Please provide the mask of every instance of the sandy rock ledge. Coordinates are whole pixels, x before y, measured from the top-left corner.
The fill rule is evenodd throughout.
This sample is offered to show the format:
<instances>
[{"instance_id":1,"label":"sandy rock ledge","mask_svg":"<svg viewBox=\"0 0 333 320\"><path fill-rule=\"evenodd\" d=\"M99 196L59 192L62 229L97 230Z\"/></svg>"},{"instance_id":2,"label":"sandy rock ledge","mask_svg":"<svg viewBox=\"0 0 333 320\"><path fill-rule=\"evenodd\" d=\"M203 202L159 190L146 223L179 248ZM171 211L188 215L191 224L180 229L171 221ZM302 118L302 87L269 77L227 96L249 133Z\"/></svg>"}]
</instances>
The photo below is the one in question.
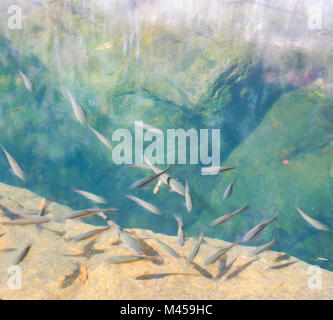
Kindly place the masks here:
<instances>
[{"instance_id":1,"label":"sandy rock ledge","mask_svg":"<svg viewBox=\"0 0 333 320\"><path fill-rule=\"evenodd\" d=\"M175 237L159 234L155 234L151 231L134 229L126 230L138 238L146 254L163 256L161 260L143 261L124 264L107 264L104 259L116 255L127 255L135 254L121 243L112 229L93 239L85 240L75 243L68 240L72 237L97 227L75 220L60 221L59 217L72 209L53 202L49 209L50 213L57 221L46 224L39 233L35 226L0 226L0 235L6 233L0 239L0 299L333 299L333 272L321 269L321 289L310 289L308 285L312 275L309 264L279 252L267 251L256 257L251 255L252 247L238 246L232 249L225 259L208 266L203 266L204 259L219 248L230 244L220 240L207 238L201 247L199 253L191 265L186 265L185 259L192 247L195 240L191 238L186 241L184 247L180 248ZM27 190L0 184L0 220L19 218L9 210L20 204L29 209L36 209L41 198ZM8 280L11 276L8 272L9 267L17 256L29 243L33 243L29 253L19 265L22 271L22 288L14 290L8 287ZM173 248L182 256L178 259L167 255L151 237L153 235Z\"/></svg>"}]
</instances>

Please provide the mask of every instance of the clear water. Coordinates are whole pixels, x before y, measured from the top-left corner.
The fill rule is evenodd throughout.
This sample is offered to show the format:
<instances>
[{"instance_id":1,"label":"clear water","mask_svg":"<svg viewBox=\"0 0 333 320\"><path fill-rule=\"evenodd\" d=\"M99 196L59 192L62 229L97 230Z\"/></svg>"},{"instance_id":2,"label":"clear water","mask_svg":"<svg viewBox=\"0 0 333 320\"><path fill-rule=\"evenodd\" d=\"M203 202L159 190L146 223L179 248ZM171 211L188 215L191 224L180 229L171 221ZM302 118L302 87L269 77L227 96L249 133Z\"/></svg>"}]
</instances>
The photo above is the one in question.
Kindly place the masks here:
<instances>
[{"instance_id":1,"label":"clear water","mask_svg":"<svg viewBox=\"0 0 333 320\"><path fill-rule=\"evenodd\" d=\"M48 199L55 198L58 202L79 210L96 205L72 191L76 188L89 191L108 199L108 206L120 209L115 222L124 227L146 228L166 234L177 234L177 225L171 213L180 213L184 218L185 230L188 236L198 235L202 229L209 236L233 241L263 220L277 214L278 218L253 244L262 244L274 237L277 243L272 249L283 251L328 269L333 270L332 233L315 231L298 214L294 206L300 206L306 213L333 228L332 195L333 80L332 27L329 18L333 8L328 2L313 2L323 10L322 28L309 30L307 9L298 1L247 1L64 1L2 1L0 8L0 120L1 142L25 170L28 179L21 181L11 173L4 153L0 158L1 182L26 188ZM226 165L237 165L237 170L216 176L200 176L201 165L174 165L171 174L183 183L188 179L194 203L193 212L187 214L183 198L163 186L156 196L152 194L153 185L138 191L128 191L132 182L146 175L147 171L114 164L111 152L100 143L89 129L75 120L67 93L68 88L85 109L88 124L110 139L115 129L124 128L134 131L133 120L141 120L160 129L221 128L221 162ZM124 197L128 192L153 203L163 212L161 217L145 211ZM247 205L251 208L222 226L209 228L210 222L220 215ZM22 9L22 29L10 29L8 7L14 4ZM35 87L34 94L27 91L18 70L28 75ZM234 192L228 200L222 201L223 190L235 178ZM89 218L89 223L104 224L97 218ZM329 261L318 261L317 257L324 257Z\"/></svg>"}]
</instances>

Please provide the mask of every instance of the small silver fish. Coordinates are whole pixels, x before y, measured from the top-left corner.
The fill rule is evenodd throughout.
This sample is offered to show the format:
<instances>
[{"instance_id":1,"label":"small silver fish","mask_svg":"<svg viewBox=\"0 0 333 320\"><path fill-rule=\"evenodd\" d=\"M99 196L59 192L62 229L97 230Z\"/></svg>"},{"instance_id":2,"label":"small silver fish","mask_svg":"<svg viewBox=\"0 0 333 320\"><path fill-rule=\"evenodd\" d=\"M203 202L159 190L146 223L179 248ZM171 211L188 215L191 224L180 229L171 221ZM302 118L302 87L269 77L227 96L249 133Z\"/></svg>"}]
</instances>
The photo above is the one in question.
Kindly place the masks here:
<instances>
[{"instance_id":1,"label":"small silver fish","mask_svg":"<svg viewBox=\"0 0 333 320\"><path fill-rule=\"evenodd\" d=\"M228 186L225 191L223 196L223 200L225 200L229 198L232 192L234 183L234 179Z\"/></svg>"},{"instance_id":2,"label":"small silver fish","mask_svg":"<svg viewBox=\"0 0 333 320\"><path fill-rule=\"evenodd\" d=\"M196 256L198 252L202 242L204 238L204 233L201 233L200 237L199 238L194 245L186 260L187 264L190 264Z\"/></svg>"},{"instance_id":3,"label":"small silver fish","mask_svg":"<svg viewBox=\"0 0 333 320\"><path fill-rule=\"evenodd\" d=\"M109 218L106 216L104 212L100 212L96 214L101 217L101 218L105 220L105 221L108 225L108 226L112 228L113 227L117 227L115 228L120 229L120 227L114 222Z\"/></svg>"},{"instance_id":4,"label":"small silver fish","mask_svg":"<svg viewBox=\"0 0 333 320\"><path fill-rule=\"evenodd\" d=\"M111 229L111 228L109 225L108 227L100 228L92 230L74 237L71 239L69 240L77 242L83 240L85 240L100 234Z\"/></svg>"},{"instance_id":5,"label":"small silver fish","mask_svg":"<svg viewBox=\"0 0 333 320\"><path fill-rule=\"evenodd\" d=\"M47 223L51 221L51 219L50 217L42 216L30 216L32 217L25 218L21 218L13 220L8 221L4 221L0 222L1 224L6 225L33 225Z\"/></svg>"},{"instance_id":6,"label":"small silver fish","mask_svg":"<svg viewBox=\"0 0 333 320\"><path fill-rule=\"evenodd\" d=\"M155 166L146 158L144 158L144 164L148 166L148 168L155 172L157 174L162 172L163 171L159 168ZM171 177L168 174L164 173L159 178L164 184L168 184L167 180Z\"/></svg>"},{"instance_id":7,"label":"small silver fish","mask_svg":"<svg viewBox=\"0 0 333 320\"><path fill-rule=\"evenodd\" d=\"M62 216L63 219L72 219L85 217L102 212L115 213L113 214L117 213L118 210L114 208L109 208L111 209L86 209L74 211L67 213Z\"/></svg>"},{"instance_id":8,"label":"small silver fish","mask_svg":"<svg viewBox=\"0 0 333 320\"><path fill-rule=\"evenodd\" d=\"M106 263L116 263L114 264L129 263L138 261L149 260L153 260L160 259L160 257L156 256L144 256L134 255L131 255L127 256L114 256L110 257L105 260Z\"/></svg>"},{"instance_id":9,"label":"small silver fish","mask_svg":"<svg viewBox=\"0 0 333 320\"><path fill-rule=\"evenodd\" d=\"M24 248L22 252L20 252L20 253L15 259L12 264L13 265L17 265L22 262L27 255L30 250L32 246L32 244L29 244L28 246Z\"/></svg>"},{"instance_id":10,"label":"small silver fish","mask_svg":"<svg viewBox=\"0 0 333 320\"><path fill-rule=\"evenodd\" d=\"M134 189L141 188L148 184L152 182L160 176L169 171L171 167L168 167L162 171L153 175L143 178L133 183L130 187L130 189Z\"/></svg>"},{"instance_id":11,"label":"small silver fish","mask_svg":"<svg viewBox=\"0 0 333 320\"><path fill-rule=\"evenodd\" d=\"M160 180L159 179L153 190L153 194L157 194L157 193L159 190L162 184L162 181Z\"/></svg>"},{"instance_id":12,"label":"small silver fish","mask_svg":"<svg viewBox=\"0 0 333 320\"><path fill-rule=\"evenodd\" d=\"M216 226L221 224L227 221L236 215L242 212L248 208L248 205L245 206L233 212L228 213L214 220L210 225L212 226Z\"/></svg>"},{"instance_id":13,"label":"small silver fish","mask_svg":"<svg viewBox=\"0 0 333 320\"><path fill-rule=\"evenodd\" d=\"M159 129L145 123L141 121L134 121L134 123L136 126L140 126L144 129L158 135L163 135L163 134L162 130Z\"/></svg>"},{"instance_id":14,"label":"small silver fish","mask_svg":"<svg viewBox=\"0 0 333 320\"><path fill-rule=\"evenodd\" d=\"M253 249L252 255L257 255L265 251L270 249L275 243L275 240L272 241L267 243L263 245L258 247L254 250Z\"/></svg>"},{"instance_id":15,"label":"small silver fish","mask_svg":"<svg viewBox=\"0 0 333 320\"><path fill-rule=\"evenodd\" d=\"M185 196L185 190L183 186L175 179L171 177L170 176L167 182L167 183L171 189L171 191L175 192L183 196Z\"/></svg>"},{"instance_id":16,"label":"small silver fish","mask_svg":"<svg viewBox=\"0 0 333 320\"><path fill-rule=\"evenodd\" d=\"M142 207L149 211L155 213L153 214L161 215L161 213L158 208L151 204L141 199L134 196L128 195L124 195L128 198L135 202Z\"/></svg>"},{"instance_id":17,"label":"small silver fish","mask_svg":"<svg viewBox=\"0 0 333 320\"><path fill-rule=\"evenodd\" d=\"M178 216L174 214L173 215L176 220L178 224L178 242L181 247L184 246L185 240L184 225L181 217Z\"/></svg>"},{"instance_id":18,"label":"small silver fish","mask_svg":"<svg viewBox=\"0 0 333 320\"><path fill-rule=\"evenodd\" d=\"M222 248L220 249L210 256L209 256L205 259L204 264L205 266L209 265L213 263L223 256L230 250L239 243L238 242L237 240L236 242L225 248Z\"/></svg>"},{"instance_id":19,"label":"small silver fish","mask_svg":"<svg viewBox=\"0 0 333 320\"><path fill-rule=\"evenodd\" d=\"M185 196L185 191L183 186L175 179L168 175L169 174L163 173L159 178L159 180L170 187L171 191L175 192L183 196ZM162 172L163 171L159 168L153 165L149 160L145 158L144 161L150 168L152 170L157 174Z\"/></svg>"},{"instance_id":20,"label":"small silver fish","mask_svg":"<svg viewBox=\"0 0 333 320\"><path fill-rule=\"evenodd\" d=\"M45 215L47 212L47 208L49 203L43 198L41 202L42 202L42 206L39 212L38 213L39 216L45 216Z\"/></svg>"},{"instance_id":21,"label":"small silver fish","mask_svg":"<svg viewBox=\"0 0 333 320\"><path fill-rule=\"evenodd\" d=\"M89 129L93 132L100 141L102 143L107 147L110 149L112 149L112 146L110 141L105 137L89 125L88 124Z\"/></svg>"},{"instance_id":22,"label":"small silver fish","mask_svg":"<svg viewBox=\"0 0 333 320\"><path fill-rule=\"evenodd\" d=\"M212 167L207 167L201 168L201 174L206 175L213 175L226 171L232 170L236 168L236 166L210 166Z\"/></svg>"},{"instance_id":23,"label":"small silver fish","mask_svg":"<svg viewBox=\"0 0 333 320\"><path fill-rule=\"evenodd\" d=\"M2 148L6 156L10 166L16 176L20 178L21 180L25 180L25 174L23 170L15 160L8 152L4 147L3 145Z\"/></svg>"},{"instance_id":24,"label":"small silver fish","mask_svg":"<svg viewBox=\"0 0 333 320\"><path fill-rule=\"evenodd\" d=\"M77 101L72 95L68 89L67 92L70 99L73 111L76 118L82 125L85 125L86 121L86 116L81 106Z\"/></svg>"},{"instance_id":25,"label":"small silver fish","mask_svg":"<svg viewBox=\"0 0 333 320\"><path fill-rule=\"evenodd\" d=\"M34 86L33 84L27 76L21 71L19 71L19 73L23 79L24 83L26 88L31 92L34 90Z\"/></svg>"},{"instance_id":26,"label":"small silver fish","mask_svg":"<svg viewBox=\"0 0 333 320\"><path fill-rule=\"evenodd\" d=\"M189 187L188 185L188 181L186 179L185 190L185 202L187 211L190 213L192 209L192 200Z\"/></svg>"},{"instance_id":27,"label":"small silver fish","mask_svg":"<svg viewBox=\"0 0 333 320\"><path fill-rule=\"evenodd\" d=\"M97 203L104 204L108 203L107 202L105 199L92 193L82 190L74 189L74 192L78 193L87 199L93 201Z\"/></svg>"},{"instance_id":28,"label":"small silver fish","mask_svg":"<svg viewBox=\"0 0 333 320\"><path fill-rule=\"evenodd\" d=\"M47 201L43 198L41 204L42 202L42 206L39 212L38 213L39 216L45 216L45 215L47 212L47 208L49 203L52 202L53 202L53 200L49 202ZM42 226L38 224L36 225L37 229L40 229L41 227Z\"/></svg>"},{"instance_id":29,"label":"small silver fish","mask_svg":"<svg viewBox=\"0 0 333 320\"><path fill-rule=\"evenodd\" d=\"M297 210L304 220L305 220L311 225L318 230L325 231L330 231L329 227L310 217L301 210L300 208L296 207Z\"/></svg>"},{"instance_id":30,"label":"small silver fish","mask_svg":"<svg viewBox=\"0 0 333 320\"><path fill-rule=\"evenodd\" d=\"M157 238L153 237L153 238L160 246L161 248L171 256L178 258L180 258L179 254L173 249L169 246Z\"/></svg>"},{"instance_id":31,"label":"small silver fish","mask_svg":"<svg viewBox=\"0 0 333 320\"><path fill-rule=\"evenodd\" d=\"M139 243L126 231L120 228L118 232L119 239L121 240L126 247L135 251L139 254L143 253L143 249Z\"/></svg>"},{"instance_id":32,"label":"small silver fish","mask_svg":"<svg viewBox=\"0 0 333 320\"><path fill-rule=\"evenodd\" d=\"M243 236L242 241L243 242L247 242L252 240L261 232L262 232L265 227L272 222L276 220L276 217L273 217L269 219L265 221L264 221L250 230Z\"/></svg>"}]
</instances>

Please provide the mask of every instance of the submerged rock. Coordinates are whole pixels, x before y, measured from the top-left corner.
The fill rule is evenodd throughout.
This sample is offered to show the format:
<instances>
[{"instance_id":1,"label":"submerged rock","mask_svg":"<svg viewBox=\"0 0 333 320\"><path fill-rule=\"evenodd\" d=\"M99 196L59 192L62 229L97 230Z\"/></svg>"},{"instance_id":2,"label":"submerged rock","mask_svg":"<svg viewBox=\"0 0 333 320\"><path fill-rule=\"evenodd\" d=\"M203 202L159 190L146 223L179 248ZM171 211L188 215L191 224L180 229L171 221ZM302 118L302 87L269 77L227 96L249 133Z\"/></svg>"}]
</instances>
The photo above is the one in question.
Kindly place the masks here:
<instances>
[{"instance_id":1,"label":"submerged rock","mask_svg":"<svg viewBox=\"0 0 333 320\"><path fill-rule=\"evenodd\" d=\"M333 111L331 99L318 96L308 91L299 90L288 94L279 99L253 133L231 153L226 163L237 163L237 172L231 173L227 172L218 182L211 196L211 203L214 208L221 208L221 194L232 178L237 177L237 187L232 196L223 205L223 210L233 210L245 203L251 203L249 211L245 216L235 218L232 223L221 229L226 239L237 237L241 231L247 230L266 218L278 214L277 219L272 227L264 231L264 239L270 242L272 235L276 238L278 249L289 252L310 262L316 261L317 257L324 256L330 261L325 262L325 268L332 268L333 251L331 249L331 235L327 232L319 232L307 224L299 215L294 206L302 207L311 217L329 225L333 224L332 213L333 200L331 195L332 185L332 162L333 154L332 117L327 116ZM207 212L201 216L202 221L211 221L210 213Z\"/></svg>"}]
</instances>

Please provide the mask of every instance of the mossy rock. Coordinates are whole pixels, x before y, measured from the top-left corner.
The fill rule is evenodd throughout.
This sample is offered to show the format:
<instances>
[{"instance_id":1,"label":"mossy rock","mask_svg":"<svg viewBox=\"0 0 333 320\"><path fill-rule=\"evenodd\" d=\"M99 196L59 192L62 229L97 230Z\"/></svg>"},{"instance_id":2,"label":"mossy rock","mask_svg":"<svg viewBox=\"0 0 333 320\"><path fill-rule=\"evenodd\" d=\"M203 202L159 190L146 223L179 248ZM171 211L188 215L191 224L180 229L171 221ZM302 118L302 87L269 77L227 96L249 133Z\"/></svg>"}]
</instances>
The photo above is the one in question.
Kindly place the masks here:
<instances>
[{"instance_id":1,"label":"mossy rock","mask_svg":"<svg viewBox=\"0 0 333 320\"><path fill-rule=\"evenodd\" d=\"M323 121L329 121L325 115L332 106L326 99L317 98L305 91L301 90L288 94L279 99L260 124L244 143L234 150L228 158L225 165L237 165L237 169L220 175L211 196L210 204L214 208L213 212L206 211L200 218L208 224L218 216L248 204L250 208L224 225L210 229L209 234L223 236L230 240L235 239L263 220L278 214L277 220L264 231L261 241L268 240L274 237L277 242L277 248L298 254L305 250L309 253L304 257L309 260L324 256L330 260L333 258L333 253L330 247L331 237L329 233L316 231L307 224L296 211L295 206L300 207L312 217L328 225L333 227L333 219L331 213L333 202L331 195L333 186L332 181L333 138L327 126L323 125ZM222 201L223 192L232 179L236 179L233 193L229 199Z\"/></svg>"}]
</instances>

